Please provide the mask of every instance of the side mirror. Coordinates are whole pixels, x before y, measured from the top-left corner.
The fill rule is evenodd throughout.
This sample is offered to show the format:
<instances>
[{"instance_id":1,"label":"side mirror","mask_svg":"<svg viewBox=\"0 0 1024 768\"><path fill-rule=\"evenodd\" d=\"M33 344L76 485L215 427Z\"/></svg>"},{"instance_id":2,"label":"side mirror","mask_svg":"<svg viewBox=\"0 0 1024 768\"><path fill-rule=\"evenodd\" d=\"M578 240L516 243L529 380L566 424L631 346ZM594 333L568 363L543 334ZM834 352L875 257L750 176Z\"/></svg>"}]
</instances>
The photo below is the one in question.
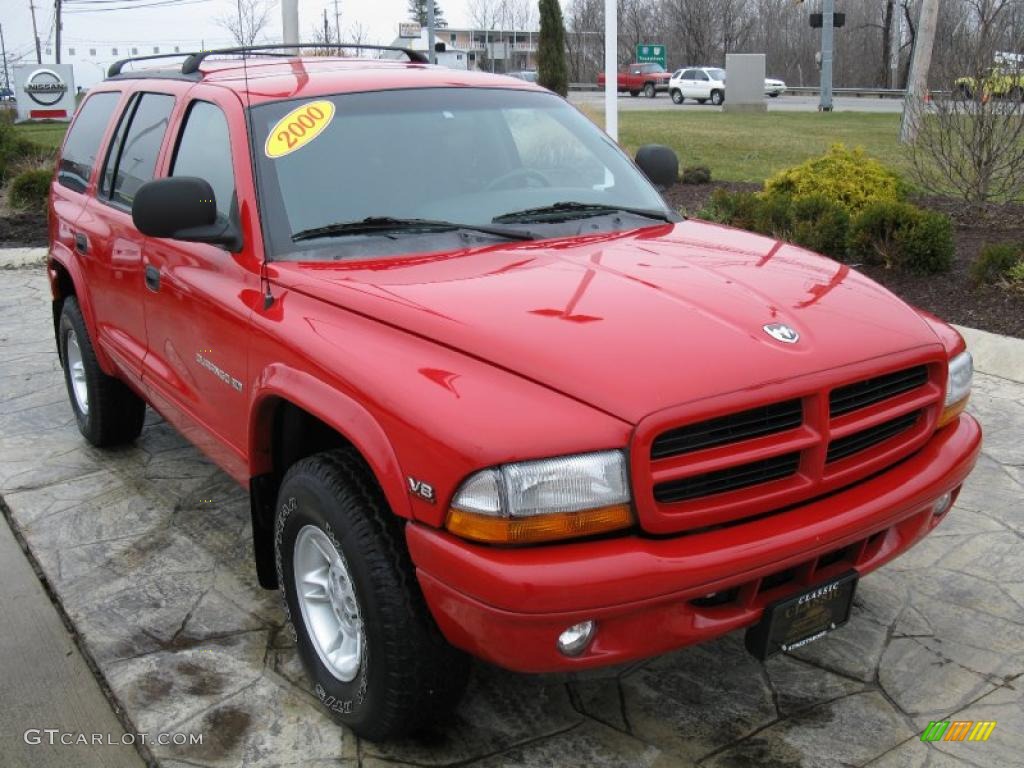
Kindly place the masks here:
<instances>
[{"instance_id":1,"label":"side mirror","mask_svg":"<svg viewBox=\"0 0 1024 768\"><path fill-rule=\"evenodd\" d=\"M142 234L153 237L223 245L233 252L241 250L241 235L234 224L223 217L218 218L216 200L211 186L206 180L196 177L181 176L158 179L143 184L136 192L132 207L133 224Z\"/></svg>"},{"instance_id":2,"label":"side mirror","mask_svg":"<svg viewBox=\"0 0 1024 768\"><path fill-rule=\"evenodd\" d=\"M639 147L635 160L638 166L653 184L660 189L666 188L678 182L679 166L678 158L672 149L664 145L650 144Z\"/></svg>"}]
</instances>

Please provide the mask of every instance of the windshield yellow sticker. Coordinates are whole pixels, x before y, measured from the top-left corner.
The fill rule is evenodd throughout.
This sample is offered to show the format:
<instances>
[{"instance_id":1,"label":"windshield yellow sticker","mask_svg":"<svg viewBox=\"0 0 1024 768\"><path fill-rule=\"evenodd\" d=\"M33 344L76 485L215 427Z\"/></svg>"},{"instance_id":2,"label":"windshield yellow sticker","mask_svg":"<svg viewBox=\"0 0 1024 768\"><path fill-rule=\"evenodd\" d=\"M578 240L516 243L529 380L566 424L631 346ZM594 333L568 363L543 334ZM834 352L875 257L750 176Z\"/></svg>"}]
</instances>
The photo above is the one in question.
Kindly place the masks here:
<instances>
[{"instance_id":1,"label":"windshield yellow sticker","mask_svg":"<svg viewBox=\"0 0 1024 768\"><path fill-rule=\"evenodd\" d=\"M301 106L293 110L280 119L271 130L265 144L265 153L268 158L278 158L296 151L316 138L329 124L334 116L335 108L333 103L327 100L318 100Z\"/></svg>"}]
</instances>

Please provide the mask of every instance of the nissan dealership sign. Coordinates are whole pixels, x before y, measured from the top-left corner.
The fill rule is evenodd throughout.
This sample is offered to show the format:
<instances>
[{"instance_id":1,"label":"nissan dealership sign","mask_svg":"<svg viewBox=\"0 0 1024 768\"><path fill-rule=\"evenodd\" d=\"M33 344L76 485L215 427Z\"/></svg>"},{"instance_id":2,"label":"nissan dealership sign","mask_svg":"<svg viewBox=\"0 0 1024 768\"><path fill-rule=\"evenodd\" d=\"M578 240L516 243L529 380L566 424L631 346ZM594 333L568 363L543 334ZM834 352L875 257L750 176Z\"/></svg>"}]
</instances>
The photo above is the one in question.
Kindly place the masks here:
<instances>
[{"instance_id":1,"label":"nissan dealership sign","mask_svg":"<svg viewBox=\"0 0 1024 768\"><path fill-rule=\"evenodd\" d=\"M71 65L47 64L39 65L18 66L14 68L16 94L19 121L38 119L70 120L75 110L75 91Z\"/></svg>"}]
</instances>

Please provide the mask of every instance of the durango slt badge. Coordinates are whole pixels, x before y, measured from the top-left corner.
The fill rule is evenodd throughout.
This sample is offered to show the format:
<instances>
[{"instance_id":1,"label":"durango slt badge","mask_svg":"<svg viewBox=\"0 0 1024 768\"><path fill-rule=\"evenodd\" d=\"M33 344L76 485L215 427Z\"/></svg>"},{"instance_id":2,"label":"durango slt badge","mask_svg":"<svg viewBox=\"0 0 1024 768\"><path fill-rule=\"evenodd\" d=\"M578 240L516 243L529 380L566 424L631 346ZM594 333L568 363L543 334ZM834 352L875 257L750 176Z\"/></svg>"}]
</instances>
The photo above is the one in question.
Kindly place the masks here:
<instances>
[{"instance_id":1,"label":"durango slt badge","mask_svg":"<svg viewBox=\"0 0 1024 768\"><path fill-rule=\"evenodd\" d=\"M763 326L763 330L774 339L781 342L791 344L796 343L800 337L798 332L787 325L780 323L772 323Z\"/></svg>"}]
</instances>

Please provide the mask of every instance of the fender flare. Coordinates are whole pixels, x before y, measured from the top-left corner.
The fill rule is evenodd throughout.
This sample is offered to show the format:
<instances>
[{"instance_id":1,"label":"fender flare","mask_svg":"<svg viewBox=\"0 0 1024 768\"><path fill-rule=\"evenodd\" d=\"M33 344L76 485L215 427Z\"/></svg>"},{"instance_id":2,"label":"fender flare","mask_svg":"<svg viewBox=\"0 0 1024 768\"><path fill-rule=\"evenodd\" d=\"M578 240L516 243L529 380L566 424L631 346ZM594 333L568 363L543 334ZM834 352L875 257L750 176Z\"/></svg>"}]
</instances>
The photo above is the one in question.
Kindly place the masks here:
<instances>
[{"instance_id":1,"label":"fender flare","mask_svg":"<svg viewBox=\"0 0 1024 768\"><path fill-rule=\"evenodd\" d=\"M273 432L273 415L283 400L308 412L338 432L356 448L369 465L393 512L401 517L413 519L412 507L405 486L404 476L392 444L379 423L363 405L339 390L310 374L283 363L273 363L262 372L254 386L254 394L250 413L248 438L251 476L255 477L272 472L273 454L271 439Z\"/></svg>"},{"instance_id":2,"label":"fender flare","mask_svg":"<svg viewBox=\"0 0 1024 768\"><path fill-rule=\"evenodd\" d=\"M86 288L86 279L78 262L73 258L63 257L51 250L48 255L47 269L53 300L67 298L58 294L56 279L56 265L66 272L74 287L74 295L78 303L88 331L93 342L92 347L102 371L110 376L116 376L116 369L98 337L91 295ZM59 318L55 316L55 340L60 355L60 345L57 337Z\"/></svg>"}]
</instances>

